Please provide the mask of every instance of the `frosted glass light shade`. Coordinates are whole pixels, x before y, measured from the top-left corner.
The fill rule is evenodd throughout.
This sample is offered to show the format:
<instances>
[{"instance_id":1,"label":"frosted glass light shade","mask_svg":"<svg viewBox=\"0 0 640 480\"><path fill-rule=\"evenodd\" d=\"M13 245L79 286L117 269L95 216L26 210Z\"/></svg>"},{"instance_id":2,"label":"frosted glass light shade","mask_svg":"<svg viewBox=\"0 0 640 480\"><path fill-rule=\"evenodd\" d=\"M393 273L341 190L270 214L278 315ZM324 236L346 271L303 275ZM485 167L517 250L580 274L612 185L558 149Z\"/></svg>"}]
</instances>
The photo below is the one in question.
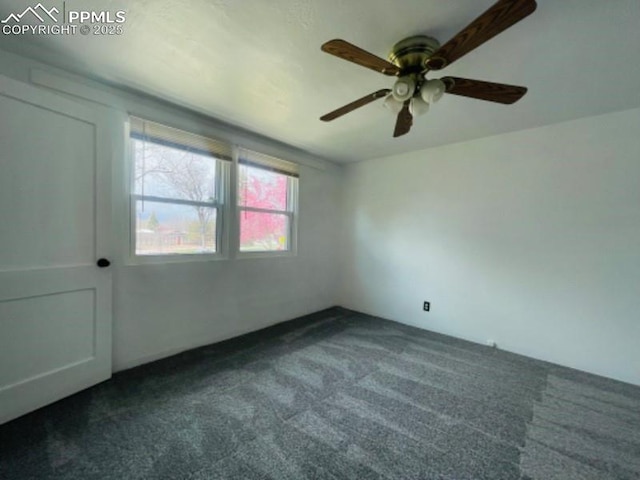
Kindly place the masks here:
<instances>
[{"instance_id":1,"label":"frosted glass light shade","mask_svg":"<svg viewBox=\"0 0 640 480\"><path fill-rule=\"evenodd\" d=\"M422 115L427 113L429 109L429 103L425 102L424 99L419 96L414 96L411 100L409 107L409 111L413 116L417 116Z\"/></svg>"},{"instance_id":2,"label":"frosted glass light shade","mask_svg":"<svg viewBox=\"0 0 640 480\"><path fill-rule=\"evenodd\" d=\"M392 90L392 94L394 98L398 101L403 102L407 100L412 97L415 91L416 84L414 79L410 77L400 77L395 83Z\"/></svg>"},{"instance_id":3,"label":"frosted glass light shade","mask_svg":"<svg viewBox=\"0 0 640 480\"><path fill-rule=\"evenodd\" d=\"M403 102L399 101L395 99L392 93L389 93L385 98L383 105L395 114L398 114L401 110L403 106Z\"/></svg>"},{"instance_id":4,"label":"frosted glass light shade","mask_svg":"<svg viewBox=\"0 0 640 480\"><path fill-rule=\"evenodd\" d=\"M441 99L446 90L446 86L441 80L437 79L433 79L425 82L420 89L420 93L423 100L428 103L434 103Z\"/></svg>"}]
</instances>

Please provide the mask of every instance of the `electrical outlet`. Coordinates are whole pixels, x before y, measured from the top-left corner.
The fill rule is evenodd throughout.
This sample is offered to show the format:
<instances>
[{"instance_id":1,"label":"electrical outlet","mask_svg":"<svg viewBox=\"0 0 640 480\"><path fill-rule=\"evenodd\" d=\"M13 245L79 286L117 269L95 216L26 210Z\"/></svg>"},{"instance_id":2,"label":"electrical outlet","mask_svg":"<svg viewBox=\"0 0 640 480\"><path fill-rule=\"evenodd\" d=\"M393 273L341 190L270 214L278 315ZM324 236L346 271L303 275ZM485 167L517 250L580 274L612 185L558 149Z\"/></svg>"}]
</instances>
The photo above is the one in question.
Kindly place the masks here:
<instances>
[{"instance_id":1,"label":"electrical outlet","mask_svg":"<svg viewBox=\"0 0 640 480\"><path fill-rule=\"evenodd\" d=\"M426 301L424 301L423 306L423 311L428 312L430 311L430 302Z\"/></svg>"}]
</instances>

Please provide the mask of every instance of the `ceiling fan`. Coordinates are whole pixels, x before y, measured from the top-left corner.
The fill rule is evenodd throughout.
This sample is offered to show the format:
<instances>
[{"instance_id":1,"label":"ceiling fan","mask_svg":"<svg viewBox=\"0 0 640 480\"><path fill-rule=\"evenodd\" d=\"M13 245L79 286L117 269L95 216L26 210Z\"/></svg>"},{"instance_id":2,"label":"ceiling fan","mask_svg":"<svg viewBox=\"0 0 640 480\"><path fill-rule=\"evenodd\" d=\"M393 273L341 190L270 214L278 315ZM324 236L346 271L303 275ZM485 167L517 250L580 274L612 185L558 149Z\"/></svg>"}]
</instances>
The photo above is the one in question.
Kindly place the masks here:
<instances>
[{"instance_id":1,"label":"ceiling fan","mask_svg":"<svg viewBox=\"0 0 640 480\"><path fill-rule=\"evenodd\" d=\"M321 117L322 121L330 121L378 99L385 98L385 106L398 114L393 136L398 137L409 132L414 116L426 113L430 105L438 100L446 93L510 105L519 100L527 91L526 87L508 85L454 77L444 77L440 79L426 79L428 71L442 69L534 12L537 6L536 0L498 0L495 4L442 46L434 38L423 35L412 36L396 43L388 57L389 61L385 60L341 39L332 40L322 45L322 51L386 75L398 77L392 88L379 90L341 107Z\"/></svg>"}]
</instances>

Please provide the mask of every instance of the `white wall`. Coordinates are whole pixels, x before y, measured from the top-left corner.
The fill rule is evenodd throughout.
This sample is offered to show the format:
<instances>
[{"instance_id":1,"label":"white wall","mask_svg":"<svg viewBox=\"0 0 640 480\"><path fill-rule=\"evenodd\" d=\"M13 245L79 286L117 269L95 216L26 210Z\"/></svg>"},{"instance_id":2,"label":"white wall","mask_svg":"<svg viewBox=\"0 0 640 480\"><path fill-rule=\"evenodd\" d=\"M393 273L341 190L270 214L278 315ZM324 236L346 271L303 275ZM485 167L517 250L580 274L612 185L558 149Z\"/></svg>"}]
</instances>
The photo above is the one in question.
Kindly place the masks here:
<instances>
[{"instance_id":1,"label":"white wall","mask_svg":"<svg viewBox=\"0 0 640 480\"><path fill-rule=\"evenodd\" d=\"M345 201L346 207L341 304L347 307L481 343L493 338L500 348L640 385L640 109L615 113L355 164L347 169ZM432 313L421 312L423 299L432 301Z\"/></svg>"},{"instance_id":2,"label":"white wall","mask_svg":"<svg viewBox=\"0 0 640 480\"><path fill-rule=\"evenodd\" d=\"M29 82L35 69L56 76L65 90L81 92L102 102L102 106L73 97L77 101L102 109L108 105L119 123L114 127L117 132L112 140L120 152L114 159L114 230L112 266L114 277L113 362L116 371L201 345L211 343L336 305L339 272L336 248L340 223L341 168L248 132L231 128L154 99L119 90L90 80L72 76L43 64L0 50L0 73L24 82ZM126 112L236 143L270 154L300 162L298 252L295 257L230 260L149 265L126 265L128 209L123 174L126 157L124 150L124 123L127 117Z\"/></svg>"}]
</instances>

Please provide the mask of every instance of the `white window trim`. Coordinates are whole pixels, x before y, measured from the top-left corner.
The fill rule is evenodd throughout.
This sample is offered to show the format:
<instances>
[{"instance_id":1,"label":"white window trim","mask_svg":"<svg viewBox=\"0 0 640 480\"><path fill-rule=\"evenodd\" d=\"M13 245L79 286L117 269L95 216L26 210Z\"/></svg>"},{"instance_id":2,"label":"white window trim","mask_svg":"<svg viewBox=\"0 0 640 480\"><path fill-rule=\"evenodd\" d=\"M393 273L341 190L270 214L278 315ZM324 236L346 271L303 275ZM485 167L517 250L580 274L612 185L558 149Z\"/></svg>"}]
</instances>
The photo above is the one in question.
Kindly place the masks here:
<instances>
[{"instance_id":1,"label":"white window trim","mask_svg":"<svg viewBox=\"0 0 640 480\"><path fill-rule=\"evenodd\" d=\"M223 260L240 260L293 257L298 255L299 190L299 177L288 177L288 204L292 208L288 211L282 211L238 206L237 185L240 146L232 145L232 161L217 159L216 179L218 183L217 190L220 194L216 202L209 203L186 200L174 200L158 197L137 195L135 191L134 173L135 165L134 152L130 129L130 123L127 116L125 132L126 162L125 179L129 218L126 238L125 265L144 265L218 261ZM142 255L135 255L136 209L136 200L143 196L146 200L177 204L210 206L217 209L217 226L216 239L217 251L213 253ZM289 228L289 249L284 251L240 252L240 215L243 210L285 214L290 217ZM156 120L147 117L146 120L153 122ZM187 129L182 128L183 131L190 133Z\"/></svg>"},{"instance_id":2,"label":"white window trim","mask_svg":"<svg viewBox=\"0 0 640 480\"><path fill-rule=\"evenodd\" d=\"M298 220L299 214L298 203L299 177L288 176L288 180L287 193L288 191L287 205L290 205L290 210L281 210L257 208L253 207L243 207L238 205L237 188L239 161L239 149L235 148L233 158L233 168L234 174L233 179L235 191L234 200L233 200L235 211L234 220L234 257L240 259L272 258L279 257L293 257L297 256L298 248ZM270 251L244 252L240 251L240 216L243 211L253 211L267 213L283 214L289 217L289 246L288 250Z\"/></svg>"},{"instance_id":3,"label":"white window trim","mask_svg":"<svg viewBox=\"0 0 640 480\"><path fill-rule=\"evenodd\" d=\"M127 176L129 212L129 221L127 245L127 254L125 264L130 265L140 265L213 261L229 259L229 247L228 238L230 211L229 178L230 162L226 160L216 159L216 190L219 194L217 201L211 203L151 196L135 194L135 177L134 173L135 165L134 151L130 128L126 128L127 153ZM173 253L153 255L139 255L135 254L136 230L136 201L142 198L149 201L180 205L200 205L216 209L216 252L208 253L179 254Z\"/></svg>"}]
</instances>

